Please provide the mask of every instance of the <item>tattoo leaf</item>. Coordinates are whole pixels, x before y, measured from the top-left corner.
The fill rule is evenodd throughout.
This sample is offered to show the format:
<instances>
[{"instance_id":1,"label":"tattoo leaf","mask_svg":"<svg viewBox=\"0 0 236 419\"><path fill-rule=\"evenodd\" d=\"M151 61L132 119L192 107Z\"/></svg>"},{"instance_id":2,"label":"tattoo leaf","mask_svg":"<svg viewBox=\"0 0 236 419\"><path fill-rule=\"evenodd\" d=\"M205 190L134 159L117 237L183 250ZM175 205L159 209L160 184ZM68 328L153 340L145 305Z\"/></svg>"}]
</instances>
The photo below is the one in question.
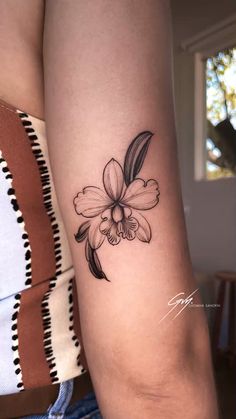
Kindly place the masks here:
<instances>
[{"instance_id":1,"label":"tattoo leaf","mask_svg":"<svg viewBox=\"0 0 236 419\"><path fill-rule=\"evenodd\" d=\"M78 231L75 235L75 240L79 243L81 243L87 236L90 225L90 221L85 221L87 222L82 223L78 230Z\"/></svg>"},{"instance_id":2,"label":"tattoo leaf","mask_svg":"<svg viewBox=\"0 0 236 419\"><path fill-rule=\"evenodd\" d=\"M125 182L127 186L133 181L141 169L148 150L149 144L153 135L150 131L146 131L139 134L131 143L127 151L125 156L124 167L124 176Z\"/></svg>"},{"instance_id":3,"label":"tattoo leaf","mask_svg":"<svg viewBox=\"0 0 236 419\"><path fill-rule=\"evenodd\" d=\"M97 254L96 250L92 248L87 239L86 244L85 253L87 261L88 261L89 268L92 274L98 279L105 279L110 282L106 276L102 269L102 267Z\"/></svg>"}]
</instances>

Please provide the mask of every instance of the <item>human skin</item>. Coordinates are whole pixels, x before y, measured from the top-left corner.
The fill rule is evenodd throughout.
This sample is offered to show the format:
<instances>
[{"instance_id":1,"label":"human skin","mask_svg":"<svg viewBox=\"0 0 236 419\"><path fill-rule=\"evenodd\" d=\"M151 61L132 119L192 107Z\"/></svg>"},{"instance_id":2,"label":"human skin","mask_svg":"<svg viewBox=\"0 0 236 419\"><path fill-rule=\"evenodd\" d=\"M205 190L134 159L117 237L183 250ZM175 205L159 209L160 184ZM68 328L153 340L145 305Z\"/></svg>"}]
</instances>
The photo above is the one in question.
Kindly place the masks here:
<instances>
[{"instance_id":1,"label":"human skin","mask_svg":"<svg viewBox=\"0 0 236 419\"><path fill-rule=\"evenodd\" d=\"M0 55L1 59L0 76L0 97L9 103L42 119L44 118L43 88L43 67L42 56L43 36L44 14L44 1L40 0L0 0Z\"/></svg>"},{"instance_id":2,"label":"human skin","mask_svg":"<svg viewBox=\"0 0 236 419\"><path fill-rule=\"evenodd\" d=\"M168 310L168 301L180 292L186 293L186 298L197 288L194 279L187 244L178 172L171 69L170 13L168 1L152 0L124 0L112 2L105 0L72 1L62 0L58 2L46 1L46 15L44 45L45 96L47 131L52 165L58 196L70 243L76 273L83 339L89 367L99 404L104 418L111 419L183 418L187 415L188 419L217 419L217 410L206 323L201 309L186 309L175 319L168 317L159 322ZM116 245L109 243L106 237L97 254L108 279L96 279L89 269L85 254L84 242L76 243L75 236L79 227L86 220L79 201L77 209L74 199L82 189L92 185L103 189L102 174L107 163L113 158L122 165L126 151L132 139L138 134L147 130L154 133L145 160L139 174L140 178L158 180L161 201L145 213L152 230L152 237L149 243L140 241L123 239ZM113 182L115 176L114 171L108 181Z\"/></svg>"},{"instance_id":3,"label":"human skin","mask_svg":"<svg viewBox=\"0 0 236 419\"><path fill-rule=\"evenodd\" d=\"M174 119L171 64L170 20L168 2L159 0L121 0L112 2L107 0L65 0L45 1L44 68L42 58L44 15L44 2L37 0L0 0L1 9L0 42L1 65L0 74L0 97L21 109L46 120L52 167L58 197L67 230L75 267L83 339L90 372L101 411L104 419L144 419L159 418L218 419L206 321L201 310L187 308L174 320L170 315L161 321L170 309L168 301L182 291L187 298L196 288L188 251L179 183ZM91 185L103 188L102 175L105 165L113 158L122 164L129 144L136 135L147 130L154 133L145 160L138 176L144 180L153 179L159 181L160 201L145 214L153 233L150 243L125 239L113 247L106 239L97 251L102 267L110 281L96 279L89 270L85 254L85 244L76 242L75 235L85 217L76 213L73 200L83 188ZM43 99L45 88L45 110Z\"/></svg>"}]
</instances>

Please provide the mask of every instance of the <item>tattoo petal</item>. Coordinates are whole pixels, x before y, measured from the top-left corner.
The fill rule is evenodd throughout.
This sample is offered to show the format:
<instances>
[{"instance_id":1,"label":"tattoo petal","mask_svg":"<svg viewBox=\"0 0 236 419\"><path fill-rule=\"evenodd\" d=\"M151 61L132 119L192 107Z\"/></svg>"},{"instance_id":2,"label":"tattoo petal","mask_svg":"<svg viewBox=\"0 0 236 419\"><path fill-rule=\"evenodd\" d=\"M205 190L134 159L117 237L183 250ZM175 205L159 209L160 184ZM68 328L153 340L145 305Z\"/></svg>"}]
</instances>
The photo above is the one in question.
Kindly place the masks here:
<instances>
[{"instance_id":1,"label":"tattoo petal","mask_svg":"<svg viewBox=\"0 0 236 419\"><path fill-rule=\"evenodd\" d=\"M123 171L121 166L115 159L111 159L107 164L105 167L103 174L103 179L104 187L109 197L110 197L112 201L118 201L120 198L123 190L124 182L124 178Z\"/></svg>"},{"instance_id":2,"label":"tattoo petal","mask_svg":"<svg viewBox=\"0 0 236 419\"><path fill-rule=\"evenodd\" d=\"M78 193L73 202L74 202L75 211L80 215L90 218L97 216L113 203L111 200L103 190L97 187L89 186L83 189L83 191Z\"/></svg>"},{"instance_id":3,"label":"tattoo petal","mask_svg":"<svg viewBox=\"0 0 236 419\"><path fill-rule=\"evenodd\" d=\"M101 220L100 215L93 220L92 219L88 234L88 238L90 246L94 249L98 249L102 244L105 238L103 234L101 233L100 228Z\"/></svg>"},{"instance_id":4,"label":"tattoo petal","mask_svg":"<svg viewBox=\"0 0 236 419\"><path fill-rule=\"evenodd\" d=\"M100 230L104 237L107 236L107 239L109 243L113 245L117 245L120 241L121 240L120 238L117 234L117 224L110 218L105 218L100 225Z\"/></svg>"},{"instance_id":5,"label":"tattoo petal","mask_svg":"<svg viewBox=\"0 0 236 419\"><path fill-rule=\"evenodd\" d=\"M149 243L151 239L151 228L148 222L144 216L137 211L135 210L133 210L133 215L138 222L139 226L138 230L136 232L136 236L140 241Z\"/></svg>"},{"instance_id":6,"label":"tattoo petal","mask_svg":"<svg viewBox=\"0 0 236 419\"><path fill-rule=\"evenodd\" d=\"M133 217L128 217L130 218L124 218L123 220L118 223L117 232L120 236L121 235L123 239L127 238L128 240L132 240L134 239L136 235L136 231L138 230L139 225L137 220Z\"/></svg>"},{"instance_id":7,"label":"tattoo petal","mask_svg":"<svg viewBox=\"0 0 236 419\"><path fill-rule=\"evenodd\" d=\"M132 211L130 207L124 207L124 214L126 218L130 217L132 213Z\"/></svg>"},{"instance_id":8,"label":"tattoo petal","mask_svg":"<svg viewBox=\"0 0 236 419\"><path fill-rule=\"evenodd\" d=\"M103 235L107 235L109 231L110 230L113 223L112 219L110 218L105 218L100 224L100 231Z\"/></svg>"},{"instance_id":9,"label":"tattoo petal","mask_svg":"<svg viewBox=\"0 0 236 419\"><path fill-rule=\"evenodd\" d=\"M108 242L114 246L120 243L120 238L117 234L117 224L111 221L111 225L109 229L108 229L106 234Z\"/></svg>"},{"instance_id":10,"label":"tattoo petal","mask_svg":"<svg viewBox=\"0 0 236 419\"><path fill-rule=\"evenodd\" d=\"M113 218L111 216L111 208L107 208L101 215L101 218L104 220Z\"/></svg>"},{"instance_id":11,"label":"tattoo petal","mask_svg":"<svg viewBox=\"0 0 236 419\"><path fill-rule=\"evenodd\" d=\"M157 181L151 179L146 182L142 179L135 179L128 187L121 201L122 204L130 207L134 209L143 210L147 210L152 208L158 204L159 200L159 189Z\"/></svg>"},{"instance_id":12,"label":"tattoo petal","mask_svg":"<svg viewBox=\"0 0 236 419\"><path fill-rule=\"evenodd\" d=\"M113 245L118 245L121 239L117 234L117 224L113 222L109 230L106 235L109 243Z\"/></svg>"}]
</instances>

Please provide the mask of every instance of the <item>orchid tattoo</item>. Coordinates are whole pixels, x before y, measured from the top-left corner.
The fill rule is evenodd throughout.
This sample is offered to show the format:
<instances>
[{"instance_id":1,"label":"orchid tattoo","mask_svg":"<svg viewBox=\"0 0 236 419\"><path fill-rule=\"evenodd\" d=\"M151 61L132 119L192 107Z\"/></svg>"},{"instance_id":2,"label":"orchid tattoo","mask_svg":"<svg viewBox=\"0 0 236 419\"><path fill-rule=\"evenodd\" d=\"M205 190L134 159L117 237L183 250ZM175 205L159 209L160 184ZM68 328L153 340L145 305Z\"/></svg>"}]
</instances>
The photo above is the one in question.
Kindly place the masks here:
<instances>
[{"instance_id":1,"label":"orchid tattoo","mask_svg":"<svg viewBox=\"0 0 236 419\"><path fill-rule=\"evenodd\" d=\"M105 239L112 245L118 245L123 238L131 241L136 238L143 242L149 243L151 239L151 229L149 224L142 212L150 209L156 206L159 201L159 188L156 180L150 179L146 181L137 177L143 165L153 133L146 131L139 134L131 143L126 153L123 169L117 160L111 159L106 165L103 171L103 183L104 189L93 186L86 187L76 195L73 202L76 213L88 219L88 220L81 224L75 236L76 241L80 243L86 239L85 250L85 254L91 273L98 279L108 279L103 271L97 254L97 250L103 243Z\"/></svg>"}]
</instances>

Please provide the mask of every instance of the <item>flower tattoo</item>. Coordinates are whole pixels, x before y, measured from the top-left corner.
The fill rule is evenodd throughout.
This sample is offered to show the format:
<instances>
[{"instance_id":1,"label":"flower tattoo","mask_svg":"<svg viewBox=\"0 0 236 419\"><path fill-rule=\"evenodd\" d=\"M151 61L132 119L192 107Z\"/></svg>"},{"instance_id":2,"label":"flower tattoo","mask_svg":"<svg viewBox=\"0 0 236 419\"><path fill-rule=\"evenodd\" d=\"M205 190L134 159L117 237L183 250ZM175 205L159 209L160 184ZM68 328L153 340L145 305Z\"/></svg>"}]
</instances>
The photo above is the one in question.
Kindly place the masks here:
<instances>
[{"instance_id":1,"label":"flower tattoo","mask_svg":"<svg viewBox=\"0 0 236 419\"><path fill-rule=\"evenodd\" d=\"M94 186L90 186L86 187L76 195L73 202L76 213L88 219L88 220L81 224L75 236L76 241L80 243L86 239L85 249L85 253L91 273L98 279L108 279L103 271L97 254L97 250L103 243L105 239L112 245L118 245L123 238L131 241L136 238L143 242L150 242L151 238L151 229L149 224L142 212L150 209L156 206L159 201L159 187L157 181L152 179L145 181L137 176L143 165L153 133L146 131L141 133L133 140L128 148L125 158L123 168L116 159L111 159L106 165L103 171L103 183L104 189Z\"/></svg>"}]
</instances>

